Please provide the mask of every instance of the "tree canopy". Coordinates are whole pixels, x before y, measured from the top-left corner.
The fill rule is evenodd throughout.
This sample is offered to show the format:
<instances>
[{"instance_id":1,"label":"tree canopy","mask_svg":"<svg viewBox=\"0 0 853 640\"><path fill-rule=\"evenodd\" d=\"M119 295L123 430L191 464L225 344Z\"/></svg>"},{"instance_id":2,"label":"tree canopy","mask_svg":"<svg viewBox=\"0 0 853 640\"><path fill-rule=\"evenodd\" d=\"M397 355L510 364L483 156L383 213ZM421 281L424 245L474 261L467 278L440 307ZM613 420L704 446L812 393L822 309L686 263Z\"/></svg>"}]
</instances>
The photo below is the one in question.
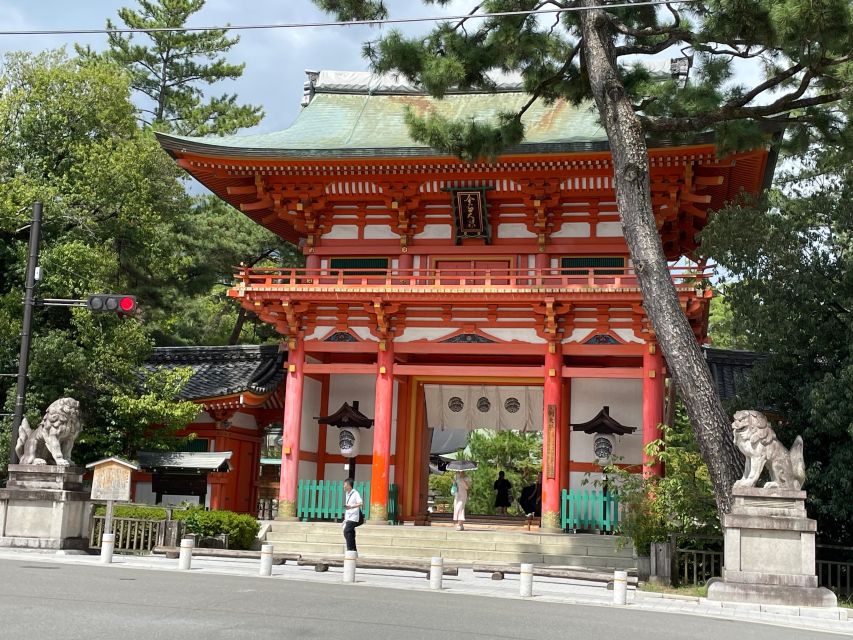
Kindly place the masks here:
<instances>
[{"instance_id":1,"label":"tree canopy","mask_svg":"<svg viewBox=\"0 0 853 640\"><path fill-rule=\"evenodd\" d=\"M224 135L258 124L264 116L261 106L239 104L236 94L225 94L207 98L203 87L225 80L241 78L245 65L229 63L224 56L239 41L239 37L228 37L226 28L197 31L155 31L144 34L109 33L108 57L130 70L132 90L144 96L142 110L144 123L181 134L200 136L213 134ZM205 0L139 0L139 11L126 7L119 10L119 17L125 26L134 29L150 29L185 26L188 19L204 7ZM115 29L115 24L109 19L106 28ZM139 40L148 40L148 44L141 44Z\"/></svg>"},{"instance_id":2,"label":"tree canopy","mask_svg":"<svg viewBox=\"0 0 853 640\"><path fill-rule=\"evenodd\" d=\"M820 536L849 544L852 535L853 509L848 497L853 490L853 348L853 174L844 154L830 148L802 161L797 170L798 179L773 192L762 202L739 204L720 211L702 236L706 248L728 275L725 290L731 329L743 346L768 354L768 358L756 365L748 386L738 399L739 407L758 407L782 419L776 434L787 447L799 433L804 437L810 512L820 521Z\"/></svg>"},{"instance_id":3,"label":"tree canopy","mask_svg":"<svg viewBox=\"0 0 853 640\"><path fill-rule=\"evenodd\" d=\"M535 100L595 104L611 148L615 192L622 228L644 298L644 307L684 400L702 455L708 465L719 510L729 510L733 481L739 476L740 456L730 440L728 422L700 349L680 309L655 224L649 180L647 138L657 136L680 141L710 130L722 151L768 143L767 131L788 126L788 143L801 148L814 138L835 139L845 134L846 119L832 106L850 100L851 10L848 0L759 0L713 0L655 5L639 2L617 7L603 7L595 0L486 0L474 3L468 17L441 23L425 35L406 37L398 30L365 45L364 52L376 72L396 71L440 98L452 87L494 92L494 73L519 73L530 99L520 110L500 114L493 120L452 121L433 113L420 117L408 114L411 135L417 140L467 159L491 158L524 138L524 114ZM315 0L319 6L343 19L376 19L388 16L382 0ZM745 64L763 74L760 80L744 84L735 73ZM676 59L666 76L655 72L655 62L666 54ZM482 14L531 10L532 14L477 17ZM425 0L426 4L448 5L448 0Z\"/></svg>"}]
</instances>

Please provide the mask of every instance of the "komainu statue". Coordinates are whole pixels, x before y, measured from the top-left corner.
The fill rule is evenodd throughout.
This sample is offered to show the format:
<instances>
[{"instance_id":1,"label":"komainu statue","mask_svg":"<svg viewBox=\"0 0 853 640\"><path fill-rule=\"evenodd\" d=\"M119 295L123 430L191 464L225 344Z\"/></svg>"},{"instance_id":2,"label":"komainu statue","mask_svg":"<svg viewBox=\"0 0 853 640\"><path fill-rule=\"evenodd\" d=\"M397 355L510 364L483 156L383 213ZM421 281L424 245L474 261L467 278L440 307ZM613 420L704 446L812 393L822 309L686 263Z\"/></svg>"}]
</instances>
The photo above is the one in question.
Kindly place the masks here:
<instances>
[{"instance_id":1,"label":"komainu statue","mask_svg":"<svg viewBox=\"0 0 853 640\"><path fill-rule=\"evenodd\" d=\"M771 480L765 484L764 488L773 488L795 490L801 490L805 480L805 468L803 456L803 439L797 436L789 452L778 440L766 417L760 412L752 410L742 410L735 413L732 425L735 446L746 456L745 469L742 479L735 482L735 487L754 487L759 479L764 468L768 468Z\"/></svg>"},{"instance_id":2,"label":"komainu statue","mask_svg":"<svg viewBox=\"0 0 853 640\"><path fill-rule=\"evenodd\" d=\"M33 431L25 417L19 428L19 434L15 449L21 464L48 465L48 458L52 458L54 465L67 466L73 464L70 458L74 443L81 430L79 402L71 397L55 400L48 408L39 426Z\"/></svg>"}]
</instances>

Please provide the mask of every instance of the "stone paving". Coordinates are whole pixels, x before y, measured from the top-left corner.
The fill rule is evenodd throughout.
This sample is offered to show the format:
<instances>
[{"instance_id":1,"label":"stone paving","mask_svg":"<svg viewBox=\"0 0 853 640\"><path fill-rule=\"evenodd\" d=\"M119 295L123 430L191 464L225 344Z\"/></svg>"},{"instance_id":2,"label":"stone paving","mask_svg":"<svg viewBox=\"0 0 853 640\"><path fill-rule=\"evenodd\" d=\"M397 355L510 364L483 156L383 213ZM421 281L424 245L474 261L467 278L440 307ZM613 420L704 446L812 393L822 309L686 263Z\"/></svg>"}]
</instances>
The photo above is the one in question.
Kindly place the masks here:
<instances>
[{"instance_id":1,"label":"stone paving","mask_svg":"<svg viewBox=\"0 0 853 640\"><path fill-rule=\"evenodd\" d=\"M737 620L853 635L853 614L848 621L848 609L821 609L712 602L704 598L671 595L639 591L629 587L627 608ZM586 582L534 577L534 600L546 602L612 607L612 593L603 586ZM459 568L459 576L444 576L443 592L454 595L464 594L519 599L519 576L508 574L504 580L493 581L488 573L475 573L469 568ZM358 569L354 588L380 587L413 590L429 590L429 580L420 573L379 569ZM192 561L192 572L240 576L258 576L259 561L195 557ZM100 557L69 552L56 552L2 549L0 558L47 562L100 565ZM273 577L264 579L341 583L343 569L331 567L328 572L318 573L310 566L300 566L290 563L273 566ZM133 556L115 555L112 566L144 570L177 571L178 561L160 556ZM106 572L111 566L103 566Z\"/></svg>"}]
</instances>

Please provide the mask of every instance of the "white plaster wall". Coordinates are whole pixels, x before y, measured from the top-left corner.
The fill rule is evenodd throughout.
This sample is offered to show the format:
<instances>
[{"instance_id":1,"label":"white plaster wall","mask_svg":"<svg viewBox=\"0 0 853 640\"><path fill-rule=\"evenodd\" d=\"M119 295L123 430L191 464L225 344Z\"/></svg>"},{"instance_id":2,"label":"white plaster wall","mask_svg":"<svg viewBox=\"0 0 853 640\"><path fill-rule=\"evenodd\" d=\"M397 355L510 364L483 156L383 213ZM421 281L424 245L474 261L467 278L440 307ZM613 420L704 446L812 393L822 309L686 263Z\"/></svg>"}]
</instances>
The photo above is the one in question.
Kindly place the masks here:
<instances>
[{"instance_id":1,"label":"white plaster wall","mask_svg":"<svg viewBox=\"0 0 853 640\"><path fill-rule=\"evenodd\" d=\"M337 224L332 227L330 231L322 236L325 239L358 239L358 225L343 225Z\"/></svg>"},{"instance_id":2,"label":"white plaster wall","mask_svg":"<svg viewBox=\"0 0 853 640\"><path fill-rule=\"evenodd\" d=\"M257 429L257 423L254 416L240 412L236 412L230 420L232 426L246 429L255 430Z\"/></svg>"},{"instance_id":3,"label":"white plaster wall","mask_svg":"<svg viewBox=\"0 0 853 640\"><path fill-rule=\"evenodd\" d=\"M306 461L300 460L299 465L299 479L305 479L312 480L316 479L316 463L311 461Z\"/></svg>"},{"instance_id":4,"label":"white plaster wall","mask_svg":"<svg viewBox=\"0 0 853 640\"><path fill-rule=\"evenodd\" d=\"M445 328L408 328L400 335L395 337L395 342L409 342L419 340L436 340L452 334L459 329L456 327L447 327Z\"/></svg>"},{"instance_id":5,"label":"white plaster wall","mask_svg":"<svg viewBox=\"0 0 853 640\"><path fill-rule=\"evenodd\" d=\"M334 326L317 326L312 333L306 335L304 339L307 340L317 340L323 338L332 332L333 332Z\"/></svg>"},{"instance_id":6,"label":"white plaster wall","mask_svg":"<svg viewBox=\"0 0 853 640\"><path fill-rule=\"evenodd\" d=\"M329 412L333 413L345 402L359 401L359 411L371 418L375 418L375 376L363 374L345 374L330 376ZM399 383L395 381L393 390L392 413L391 453L395 454L397 420L397 406L399 391ZM363 430L360 436L360 455L371 455L373 447L373 429ZM326 453L340 455L340 450L337 437L337 429L329 429L327 436ZM327 470L332 467L339 463L327 465Z\"/></svg>"},{"instance_id":7,"label":"white plaster wall","mask_svg":"<svg viewBox=\"0 0 853 640\"><path fill-rule=\"evenodd\" d=\"M617 462L627 464L640 464L642 460L642 379L574 378L571 382L571 423L582 423L592 418L606 405L610 407L610 415L624 425L636 427L634 434L617 437L614 449L614 456L622 459ZM593 435L572 431L570 442L570 457L573 462L596 462L592 447Z\"/></svg>"},{"instance_id":8,"label":"white plaster wall","mask_svg":"<svg viewBox=\"0 0 853 640\"><path fill-rule=\"evenodd\" d=\"M350 327L350 330L362 340L367 341L378 341L377 337L371 333L369 327Z\"/></svg>"},{"instance_id":9,"label":"white plaster wall","mask_svg":"<svg viewBox=\"0 0 853 640\"><path fill-rule=\"evenodd\" d=\"M530 232L525 223L504 223L498 225L497 234L497 238L535 238L536 234Z\"/></svg>"},{"instance_id":10,"label":"white plaster wall","mask_svg":"<svg viewBox=\"0 0 853 640\"><path fill-rule=\"evenodd\" d=\"M322 388L320 381L305 376L304 381L301 424L300 450L312 452L317 452L319 426L315 418L320 416L320 403Z\"/></svg>"},{"instance_id":11,"label":"white plaster wall","mask_svg":"<svg viewBox=\"0 0 853 640\"><path fill-rule=\"evenodd\" d=\"M394 232L390 225L378 225L370 224L364 227L364 239L397 239L399 238L398 234Z\"/></svg>"},{"instance_id":12,"label":"white plaster wall","mask_svg":"<svg viewBox=\"0 0 853 640\"><path fill-rule=\"evenodd\" d=\"M207 424L215 422L211 416L207 412L201 411L196 417L195 419L190 422L194 423Z\"/></svg>"},{"instance_id":13,"label":"white plaster wall","mask_svg":"<svg viewBox=\"0 0 853 640\"><path fill-rule=\"evenodd\" d=\"M597 222L596 233L598 237L622 237L623 235L621 224L620 222Z\"/></svg>"},{"instance_id":14,"label":"white plaster wall","mask_svg":"<svg viewBox=\"0 0 853 640\"><path fill-rule=\"evenodd\" d=\"M590 224L585 222L565 222L557 232L551 234L551 238L559 238L590 237Z\"/></svg>"},{"instance_id":15,"label":"white plaster wall","mask_svg":"<svg viewBox=\"0 0 853 640\"><path fill-rule=\"evenodd\" d=\"M424 226L423 232L413 235L414 239L450 239L452 236L452 230L450 225L444 224L428 224Z\"/></svg>"},{"instance_id":16,"label":"white plaster wall","mask_svg":"<svg viewBox=\"0 0 853 640\"><path fill-rule=\"evenodd\" d=\"M625 328L617 328L612 331L619 337L627 342L640 343L644 343L643 339L637 336L636 335L633 329Z\"/></svg>"},{"instance_id":17,"label":"white plaster wall","mask_svg":"<svg viewBox=\"0 0 853 640\"><path fill-rule=\"evenodd\" d=\"M572 332L563 342L581 342L591 334L593 330L588 328L577 329L576 327Z\"/></svg>"},{"instance_id":18,"label":"white plaster wall","mask_svg":"<svg viewBox=\"0 0 853 640\"><path fill-rule=\"evenodd\" d=\"M500 340L540 344L547 342L537 334L535 329L515 328L482 328L482 333L490 335Z\"/></svg>"}]
</instances>

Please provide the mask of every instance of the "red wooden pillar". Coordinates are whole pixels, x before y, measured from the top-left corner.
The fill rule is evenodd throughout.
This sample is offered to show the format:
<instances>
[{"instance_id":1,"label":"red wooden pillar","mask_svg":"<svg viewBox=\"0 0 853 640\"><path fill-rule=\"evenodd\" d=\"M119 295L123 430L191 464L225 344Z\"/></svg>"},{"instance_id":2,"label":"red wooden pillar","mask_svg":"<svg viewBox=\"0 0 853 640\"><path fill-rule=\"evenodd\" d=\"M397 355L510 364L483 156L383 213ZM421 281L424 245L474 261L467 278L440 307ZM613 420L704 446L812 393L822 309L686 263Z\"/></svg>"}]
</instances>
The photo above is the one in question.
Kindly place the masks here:
<instances>
[{"instance_id":1,"label":"red wooden pillar","mask_svg":"<svg viewBox=\"0 0 853 640\"><path fill-rule=\"evenodd\" d=\"M295 519L297 515L297 497L300 447L305 355L304 342L300 337L289 341L289 350L286 377L282 448L281 471L279 490L279 498L278 519Z\"/></svg>"},{"instance_id":2,"label":"red wooden pillar","mask_svg":"<svg viewBox=\"0 0 853 640\"><path fill-rule=\"evenodd\" d=\"M567 378L563 380L562 402L559 417L559 452L558 465L560 477L560 489L569 489L570 483L569 468L571 447L570 449L571 428L570 424L571 408L571 379Z\"/></svg>"},{"instance_id":3,"label":"red wooden pillar","mask_svg":"<svg viewBox=\"0 0 853 640\"><path fill-rule=\"evenodd\" d=\"M375 392L375 404L370 501L370 521L374 524L387 523L388 490L390 481L390 469L393 391L393 369L394 359L393 340L384 340L379 343Z\"/></svg>"},{"instance_id":4,"label":"red wooden pillar","mask_svg":"<svg viewBox=\"0 0 853 640\"><path fill-rule=\"evenodd\" d=\"M548 344L548 350L545 357L545 372L543 398L543 451L542 474L542 514L541 525L542 529L560 530L560 504L559 439L560 411L562 403L562 345L557 341Z\"/></svg>"},{"instance_id":5,"label":"red wooden pillar","mask_svg":"<svg viewBox=\"0 0 853 640\"><path fill-rule=\"evenodd\" d=\"M643 477L661 476L663 472L663 465L659 460L649 457L645 452L645 447L648 443L661 438L662 434L659 426L663 419L663 407L664 385L663 362L658 345L654 342L648 342L643 353L643 447Z\"/></svg>"}]
</instances>

